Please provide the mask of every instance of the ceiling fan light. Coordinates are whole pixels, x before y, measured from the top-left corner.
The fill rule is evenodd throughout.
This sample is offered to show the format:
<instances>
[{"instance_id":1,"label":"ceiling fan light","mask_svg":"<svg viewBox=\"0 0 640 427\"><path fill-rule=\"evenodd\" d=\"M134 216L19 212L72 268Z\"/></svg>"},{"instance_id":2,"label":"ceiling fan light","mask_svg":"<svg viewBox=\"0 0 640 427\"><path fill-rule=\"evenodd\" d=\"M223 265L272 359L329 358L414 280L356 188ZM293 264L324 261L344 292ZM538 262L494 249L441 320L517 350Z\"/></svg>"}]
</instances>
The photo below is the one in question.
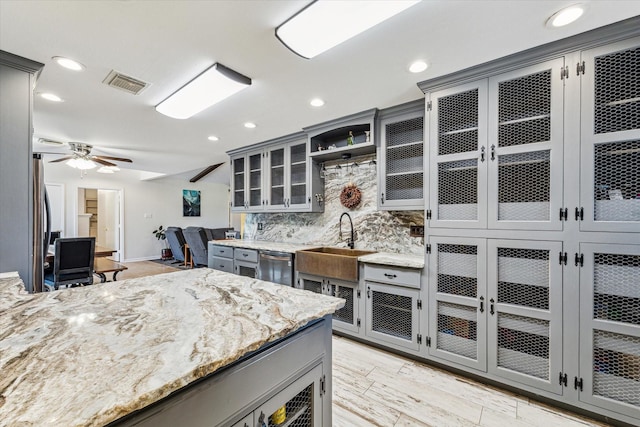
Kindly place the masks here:
<instances>
[{"instance_id":1,"label":"ceiling fan light","mask_svg":"<svg viewBox=\"0 0 640 427\"><path fill-rule=\"evenodd\" d=\"M74 168L82 170L86 170L95 168L96 166L95 162L89 159L79 157L75 158L74 158L67 161L66 164Z\"/></svg>"},{"instance_id":2,"label":"ceiling fan light","mask_svg":"<svg viewBox=\"0 0 640 427\"><path fill-rule=\"evenodd\" d=\"M310 59L355 36L418 3L420 1L406 0L341 1L325 0L319 0L312 3L285 22L276 29L276 37L287 47L295 53L305 58Z\"/></svg>"},{"instance_id":3,"label":"ceiling fan light","mask_svg":"<svg viewBox=\"0 0 640 427\"><path fill-rule=\"evenodd\" d=\"M251 85L251 79L216 62L214 65L206 70L156 106L156 111L173 118L180 119L186 119L202 111Z\"/></svg>"},{"instance_id":4,"label":"ceiling fan light","mask_svg":"<svg viewBox=\"0 0 640 427\"><path fill-rule=\"evenodd\" d=\"M99 173L112 174L120 170L117 166L103 166L95 171Z\"/></svg>"}]
</instances>

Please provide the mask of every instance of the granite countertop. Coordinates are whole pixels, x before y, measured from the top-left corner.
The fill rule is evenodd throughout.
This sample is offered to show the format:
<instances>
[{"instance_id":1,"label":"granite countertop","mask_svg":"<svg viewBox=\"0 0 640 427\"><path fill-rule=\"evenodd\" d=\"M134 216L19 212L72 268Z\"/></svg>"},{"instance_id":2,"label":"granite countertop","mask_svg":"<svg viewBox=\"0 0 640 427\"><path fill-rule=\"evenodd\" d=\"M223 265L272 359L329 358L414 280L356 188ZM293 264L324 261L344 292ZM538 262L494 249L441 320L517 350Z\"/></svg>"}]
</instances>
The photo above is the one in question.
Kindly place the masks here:
<instances>
[{"instance_id":1,"label":"granite countertop","mask_svg":"<svg viewBox=\"0 0 640 427\"><path fill-rule=\"evenodd\" d=\"M358 257L358 261L363 263L378 264L392 266L420 269L424 268L425 262L424 256L408 255L393 253L380 252Z\"/></svg>"},{"instance_id":2,"label":"granite countertop","mask_svg":"<svg viewBox=\"0 0 640 427\"><path fill-rule=\"evenodd\" d=\"M202 268L34 295L21 293L22 281L14 275L0 280L0 373L0 426L27 425L93 426L106 424L169 395L170 393L231 363L268 342L282 337L316 319L333 312L344 305L344 300L209 269Z\"/></svg>"},{"instance_id":3,"label":"granite countertop","mask_svg":"<svg viewBox=\"0 0 640 427\"><path fill-rule=\"evenodd\" d=\"M314 245L304 244L288 243L257 240L230 239L226 240L216 240L210 241L212 244L240 248L263 250L269 250L290 253L294 254L297 251L320 247L324 245Z\"/></svg>"},{"instance_id":4,"label":"granite countertop","mask_svg":"<svg viewBox=\"0 0 640 427\"><path fill-rule=\"evenodd\" d=\"M215 240L210 242L214 244L239 248L255 249L260 250L270 250L290 253L294 253L299 250L303 250L325 246L323 245L315 245L287 243L267 241L255 240L229 239L231 240ZM402 254L382 252L378 252L373 254L358 257L359 262L411 268L422 269L425 264L424 256Z\"/></svg>"}]
</instances>

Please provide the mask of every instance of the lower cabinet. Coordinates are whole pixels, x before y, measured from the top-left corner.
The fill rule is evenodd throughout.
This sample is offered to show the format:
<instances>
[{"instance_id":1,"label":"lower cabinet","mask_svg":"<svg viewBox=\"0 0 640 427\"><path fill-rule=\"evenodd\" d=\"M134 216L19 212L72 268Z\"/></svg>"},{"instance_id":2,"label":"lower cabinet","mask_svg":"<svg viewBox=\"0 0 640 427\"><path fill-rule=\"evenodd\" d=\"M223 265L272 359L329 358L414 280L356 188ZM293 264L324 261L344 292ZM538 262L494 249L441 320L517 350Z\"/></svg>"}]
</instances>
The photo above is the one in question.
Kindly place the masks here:
<instances>
[{"instance_id":1,"label":"lower cabinet","mask_svg":"<svg viewBox=\"0 0 640 427\"><path fill-rule=\"evenodd\" d=\"M347 332L359 332L361 325L361 320L359 314L359 304L360 292L358 283L329 278L324 278L316 276L298 273L298 288L322 294L329 295L345 299L345 306L338 310L333 315L333 329L338 331Z\"/></svg>"},{"instance_id":2,"label":"lower cabinet","mask_svg":"<svg viewBox=\"0 0 640 427\"><path fill-rule=\"evenodd\" d=\"M322 375L322 366L318 365L259 407L251 414L255 424L249 424L260 427L283 426L292 426L307 427L322 426L322 399L317 397L323 394L321 381ZM242 426L247 417L237 425Z\"/></svg>"},{"instance_id":3,"label":"lower cabinet","mask_svg":"<svg viewBox=\"0 0 640 427\"><path fill-rule=\"evenodd\" d=\"M208 267L214 269L224 271L230 273L234 273L234 268L233 253L234 249L231 247L219 245L215 245L210 242L208 245Z\"/></svg>"},{"instance_id":4,"label":"lower cabinet","mask_svg":"<svg viewBox=\"0 0 640 427\"><path fill-rule=\"evenodd\" d=\"M559 379L562 375L562 272L567 255L562 252L562 242L505 240L465 238L431 237L429 292L430 355L561 395L563 388Z\"/></svg>"},{"instance_id":5,"label":"lower cabinet","mask_svg":"<svg viewBox=\"0 0 640 427\"><path fill-rule=\"evenodd\" d=\"M581 307L580 318L580 354L579 377L570 379L570 385L579 390L580 401L640 419L640 280L640 245L582 244L580 247L580 254L576 254L576 261L583 264L580 270Z\"/></svg>"},{"instance_id":6,"label":"lower cabinet","mask_svg":"<svg viewBox=\"0 0 640 427\"><path fill-rule=\"evenodd\" d=\"M365 321L367 337L375 341L394 345L406 350L418 351L422 338L419 333L419 308L421 304L419 297L419 290L392 285L371 282L365 279L366 295L366 316Z\"/></svg>"},{"instance_id":7,"label":"lower cabinet","mask_svg":"<svg viewBox=\"0 0 640 427\"><path fill-rule=\"evenodd\" d=\"M249 277L256 278L258 273L258 251L252 249L234 248L234 270L237 275Z\"/></svg>"}]
</instances>

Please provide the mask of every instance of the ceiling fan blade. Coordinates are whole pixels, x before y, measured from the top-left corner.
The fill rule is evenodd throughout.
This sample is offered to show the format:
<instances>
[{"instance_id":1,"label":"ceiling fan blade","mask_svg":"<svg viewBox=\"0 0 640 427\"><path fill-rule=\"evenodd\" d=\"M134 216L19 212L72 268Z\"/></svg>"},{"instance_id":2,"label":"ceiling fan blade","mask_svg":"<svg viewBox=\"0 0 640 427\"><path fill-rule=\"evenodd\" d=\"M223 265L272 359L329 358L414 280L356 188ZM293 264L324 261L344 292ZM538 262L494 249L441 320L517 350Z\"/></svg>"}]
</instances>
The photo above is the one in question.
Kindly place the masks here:
<instances>
[{"instance_id":1,"label":"ceiling fan blade","mask_svg":"<svg viewBox=\"0 0 640 427\"><path fill-rule=\"evenodd\" d=\"M95 156L92 156L91 160L95 162L104 166L118 166L115 164L101 159Z\"/></svg>"},{"instance_id":2,"label":"ceiling fan blade","mask_svg":"<svg viewBox=\"0 0 640 427\"><path fill-rule=\"evenodd\" d=\"M191 184L192 183L196 182L210 173L216 169L224 163L220 163L212 165L211 165L206 168L199 173L197 175L190 179Z\"/></svg>"},{"instance_id":3,"label":"ceiling fan blade","mask_svg":"<svg viewBox=\"0 0 640 427\"><path fill-rule=\"evenodd\" d=\"M49 163L52 163L65 161L71 159L75 157L74 155L70 155L58 159L49 161Z\"/></svg>"},{"instance_id":4,"label":"ceiling fan blade","mask_svg":"<svg viewBox=\"0 0 640 427\"><path fill-rule=\"evenodd\" d=\"M116 157L110 156L98 155L94 155L93 158L99 158L103 159L110 160L125 162L132 163L132 160L127 158Z\"/></svg>"}]
</instances>

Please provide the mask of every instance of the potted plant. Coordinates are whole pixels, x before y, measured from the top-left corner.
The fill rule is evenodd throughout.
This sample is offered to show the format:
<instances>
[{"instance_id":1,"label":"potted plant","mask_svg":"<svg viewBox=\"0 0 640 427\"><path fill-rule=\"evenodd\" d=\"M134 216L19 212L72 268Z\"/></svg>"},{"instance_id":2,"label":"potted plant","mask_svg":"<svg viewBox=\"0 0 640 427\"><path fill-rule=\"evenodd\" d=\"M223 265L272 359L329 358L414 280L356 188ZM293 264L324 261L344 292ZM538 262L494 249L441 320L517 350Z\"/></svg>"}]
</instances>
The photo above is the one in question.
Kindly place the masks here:
<instances>
[{"instance_id":1,"label":"potted plant","mask_svg":"<svg viewBox=\"0 0 640 427\"><path fill-rule=\"evenodd\" d=\"M157 229L153 231L153 233L159 242L160 241L165 241L165 246L166 247L161 250L161 259L163 260L167 260L173 258L173 256L170 248L167 247L165 230L161 224Z\"/></svg>"}]
</instances>

